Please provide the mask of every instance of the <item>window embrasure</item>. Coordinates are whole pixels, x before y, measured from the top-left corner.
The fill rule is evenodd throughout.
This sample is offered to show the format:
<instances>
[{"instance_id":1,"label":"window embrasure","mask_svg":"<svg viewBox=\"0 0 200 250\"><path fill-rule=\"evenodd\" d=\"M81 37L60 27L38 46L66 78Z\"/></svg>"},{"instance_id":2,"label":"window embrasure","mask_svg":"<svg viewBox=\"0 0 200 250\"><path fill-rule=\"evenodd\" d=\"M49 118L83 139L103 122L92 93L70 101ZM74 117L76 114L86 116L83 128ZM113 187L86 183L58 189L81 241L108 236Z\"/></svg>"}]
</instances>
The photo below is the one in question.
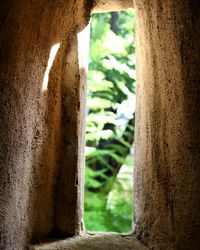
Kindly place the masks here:
<instances>
[{"instance_id":1,"label":"window embrasure","mask_svg":"<svg viewBox=\"0 0 200 250\"><path fill-rule=\"evenodd\" d=\"M107 232L111 231L120 232L128 232L132 231L133 206L132 201L132 186L134 158L133 154L135 109L135 71L134 12L131 10L120 12L114 12L92 15L91 22L90 50L87 92L86 125L85 172L85 182L84 221L86 229L90 231L100 231ZM88 53L85 47L84 53ZM87 72L87 66L85 66L85 72ZM78 40L81 41L81 35ZM82 63L84 57L82 54ZM88 37L88 33L84 38ZM84 40L82 35L82 41Z\"/></svg>"}]
</instances>

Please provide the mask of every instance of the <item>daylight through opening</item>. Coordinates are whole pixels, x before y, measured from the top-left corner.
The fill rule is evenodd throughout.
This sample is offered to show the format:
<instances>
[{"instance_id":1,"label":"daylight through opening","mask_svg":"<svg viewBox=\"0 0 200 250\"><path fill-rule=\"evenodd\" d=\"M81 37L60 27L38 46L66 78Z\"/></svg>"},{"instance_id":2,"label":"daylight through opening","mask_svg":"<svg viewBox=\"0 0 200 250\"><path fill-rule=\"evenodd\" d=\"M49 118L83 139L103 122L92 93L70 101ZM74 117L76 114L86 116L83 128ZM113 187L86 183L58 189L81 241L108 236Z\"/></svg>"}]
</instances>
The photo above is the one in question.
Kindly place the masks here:
<instances>
[{"instance_id":1,"label":"daylight through opening","mask_svg":"<svg viewBox=\"0 0 200 250\"><path fill-rule=\"evenodd\" d=\"M84 219L84 224L87 231L120 232L132 232L133 204L133 192L134 140L135 100L136 83L135 76L135 18L133 10L128 11L93 14L91 18L90 35L90 49L87 91L86 126L85 169Z\"/></svg>"}]
</instances>

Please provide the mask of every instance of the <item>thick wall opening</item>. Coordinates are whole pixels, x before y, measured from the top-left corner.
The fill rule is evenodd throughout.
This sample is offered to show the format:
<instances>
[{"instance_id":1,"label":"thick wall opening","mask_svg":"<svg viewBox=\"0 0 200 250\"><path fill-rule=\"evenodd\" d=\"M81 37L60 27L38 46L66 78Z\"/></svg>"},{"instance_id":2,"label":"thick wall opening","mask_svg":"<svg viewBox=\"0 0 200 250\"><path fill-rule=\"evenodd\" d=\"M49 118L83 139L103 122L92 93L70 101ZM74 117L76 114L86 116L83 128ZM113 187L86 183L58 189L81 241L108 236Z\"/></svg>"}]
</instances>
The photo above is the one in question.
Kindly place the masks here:
<instances>
[{"instance_id":1,"label":"thick wall opening","mask_svg":"<svg viewBox=\"0 0 200 250\"><path fill-rule=\"evenodd\" d=\"M133 4L133 0L65 1L23 1L1 1L0 29L3 34L0 38L0 83L1 89L0 104L1 108L0 121L0 248L5 250L16 249L27 249L27 245L48 237L55 229L59 237L73 236L81 232L81 196L80 159L82 155L80 139L81 130L79 124L81 101L79 93L83 87L80 83L80 77L77 56L77 44L76 35L87 22L93 3L105 10L114 6L125 7ZM136 137L135 198L135 235L151 249L199 249L200 241L200 198L199 194L200 176L199 132L200 128L200 73L200 48L200 22L199 1L181 1L135 0L134 5L137 15L137 102ZM44 74L49 65L48 61L52 46L59 43L60 47L49 73ZM46 84L42 84L45 75L49 75L48 88L45 92ZM109 238L111 246L104 249L117 249L113 244L117 240ZM125 248L121 240L127 238L120 235L120 249ZM59 247L46 247L42 249L58 249ZM127 249L135 249L133 243Z\"/></svg>"},{"instance_id":2,"label":"thick wall opening","mask_svg":"<svg viewBox=\"0 0 200 250\"><path fill-rule=\"evenodd\" d=\"M87 89L86 125L85 172L84 216L84 222L86 230L100 232L132 232L133 204L133 190L134 140L135 106L136 77L135 70L135 24L134 26L135 15L132 9L128 11L103 13L94 14L91 19L90 48L89 65Z\"/></svg>"}]
</instances>

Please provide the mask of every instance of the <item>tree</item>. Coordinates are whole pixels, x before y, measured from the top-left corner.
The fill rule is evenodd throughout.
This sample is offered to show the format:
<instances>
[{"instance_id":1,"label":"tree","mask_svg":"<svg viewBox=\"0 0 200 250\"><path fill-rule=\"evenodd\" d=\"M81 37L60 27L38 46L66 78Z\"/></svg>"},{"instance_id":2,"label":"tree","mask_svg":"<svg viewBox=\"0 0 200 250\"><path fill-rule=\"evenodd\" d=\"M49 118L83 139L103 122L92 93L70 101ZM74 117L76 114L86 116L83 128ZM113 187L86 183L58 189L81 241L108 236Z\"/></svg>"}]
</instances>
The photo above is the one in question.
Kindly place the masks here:
<instances>
[{"instance_id":1,"label":"tree","mask_svg":"<svg viewBox=\"0 0 200 250\"><path fill-rule=\"evenodd\" d=\"M133 40L134 29L133 24L133 12L125 12L117 13L113 12L104 14L97 14L93 16L91 30L92 28L90 56L90 62L88 80L88 113L86 129L86 198L85 207L89 209L87 198L87 193L89 198L95 192L101 200L99 208L106 207L109 192L110 192L114 183L116 183L116 177L121 167L125 162L127 156L133 143L134 133L134 106L130 111L130 102L135 98L135 76L134 72L135 68L134 58L135 46ZM129 106L129 112L126 111Z\"/></svg>"}]
</instances>

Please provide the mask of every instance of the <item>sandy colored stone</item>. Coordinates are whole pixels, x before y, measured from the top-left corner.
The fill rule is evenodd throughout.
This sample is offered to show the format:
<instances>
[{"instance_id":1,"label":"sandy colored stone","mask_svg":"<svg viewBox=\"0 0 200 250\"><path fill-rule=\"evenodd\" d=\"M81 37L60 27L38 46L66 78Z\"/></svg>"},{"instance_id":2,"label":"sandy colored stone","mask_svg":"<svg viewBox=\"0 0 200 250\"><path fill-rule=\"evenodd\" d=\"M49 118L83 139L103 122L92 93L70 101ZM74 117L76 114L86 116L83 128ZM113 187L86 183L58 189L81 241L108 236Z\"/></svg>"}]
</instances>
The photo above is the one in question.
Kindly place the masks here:
<instances>
[{"instance_id":1,"label":"sandy colored stone","mask_svg":"<svg viewBox=\"0 0 200 250\"><path fill-rule=\"evenodd\" d=\"M7 250L13 249L18 250L24 249L29 241L35 242L55 232L59 232L67 234L74 234L79 231L80 225L79 217L80 205L76 195L79 184L74 177L77 172L77 164L73 162L78 153L78 139L70 137L68 130L62 131L67 125L72 127L72 131L78 131L78 115L77 107L81 105L78 98L79 68L76 59L76 46L74 52L74 61L68 61L68 55L71 46L75 46L74 38L79 30L85 26L89 18L90 2L87 6L85 1L43 1L21 1L1 1L0 29L1 33L0 40L0 89L1 93L0 102L1 109L0 116L0 249ZM47 68L51 49L55 44L61 44L50 71L47 89L43 91L43 83L45 72ZM69 144L68 153L73 147L74 153L66 162L62 162L62 152ZM65 202L70 204L68 209L60 203L61 197L66 197L66 193L68 194ZM64 170L66 184L64 182L61 190L58 184L62 177ZM63 170L59 167L61 162L71 168L71 173L65 172L66 166L62 164ZM60 219L69 226L63 229ZM71 78L67 69L71 69ZM65 217L61 214L65 208ZM65 90L71 88L70 93ZM66 107L66 102L71 103ZM71 115L65 116L66 113Z\"/></svg>"},{"instance_id":2,"label":"sandy colored stone","mask_svg":"<svg viewBox=\"0 0 200 250\"><path fill-rule=\"evenodd\" d=\"M149 249L144 246L133 236L122 235L115 233L110 233L108 234L84 235L65 240L47 244L42 244L34 247L30 247L30 250L63 250L122 250L120 249L127 250L147 250Z\"/></svg>"},{"instance_id":3,"label":"sandy colored stone","mask_svg":"<svg viewBox=\"0 0 200 250\"><path fill-rule=\"evenodd\" d=\"M136 159L134 188L135 220L137 237L147 244L151 249L160 250L175 250L200 249L200 195L199 191L200 183L200 69L200 20L199 1L183 1L135 0L135 6L137 25L137 93L136 132Z\"/></svg>"},{"instance_id":4,"label":"sandy colored stone","mask_svg":"<svg viewBox=\"0 0 200 250\"><path fill-rule=\"evenodd\" d=\"M103 8L109 10L128 8L132 4L130 0L124 1L119 0L113 1L72 0L44 1L35 0L29 1L22 0L18 1L0 1L0 105L1 109L0 116L0 250L25 250L30 243L45 241L52 237L64 238L81 233L82 204L81 173L81 119L84 109L81 102L82 94L78 61L76 36L88 23L91 9L98 11ZM200 8L198 0L191 1L187 0L183 1L135 0L134 6L136 11L137 21L137 89L136 146L135 190L135 218L137 238L154 250L184 250L191 249L198 250L200 245L200 197L199 193L200 179L200 65ZM113 249L135 249L142 246L133 238L112 235L110 236L87 236L55 243L55 247L67 244L71 247L89 247ZM50 71L47 89L43 90L43 81L52 48L56 43L60 45Z\"/></svg>"},{"instance_id":5,"label":"sandy colored stone","mask_svg":"<svg viewBox=\"0 0 200 250\"><path fill-rule=\"evenodd\" d=\"M125 10L129 8L133 8L133 5L134 1L132 0L108 0L110 1L104 0L95 0L94 3L92 11L95 13L102 12L119 11Z\"/></svg>"}]
</instances>

